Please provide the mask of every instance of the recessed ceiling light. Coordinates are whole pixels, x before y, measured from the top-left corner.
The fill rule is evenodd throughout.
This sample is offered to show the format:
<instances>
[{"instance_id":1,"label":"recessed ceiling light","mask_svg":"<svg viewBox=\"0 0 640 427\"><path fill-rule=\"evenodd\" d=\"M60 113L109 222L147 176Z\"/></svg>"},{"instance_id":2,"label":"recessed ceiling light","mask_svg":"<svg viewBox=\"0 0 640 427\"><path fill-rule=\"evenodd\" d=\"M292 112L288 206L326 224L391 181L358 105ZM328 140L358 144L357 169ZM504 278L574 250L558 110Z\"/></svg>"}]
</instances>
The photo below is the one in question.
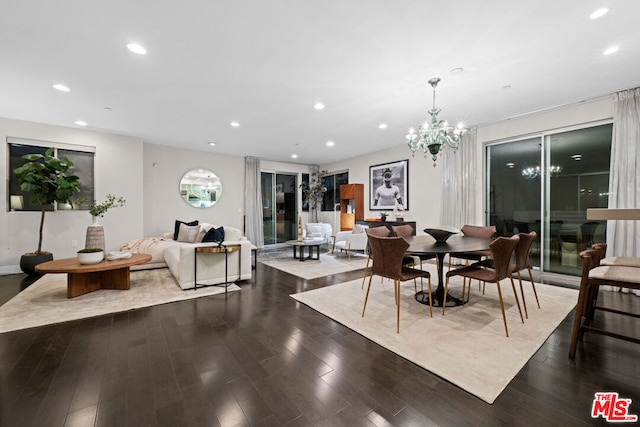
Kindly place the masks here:
<instances>
[{"instance_id":1,"label":"recessed ceiling light","mask_svg":"<svg viewBox=\"0 0 640 427\"><path fill-rule=\"evenodd\" d=\"M605 15L609 12L609 8L605 7L598 9L591 13L589 17L593 20L597 19Z\"/></svg>"},{"instance_id":2,"label":"recessed ceiling light","mask_svg":"<svg viewBox=\"0 0 640 427\"><path fill-rule=\"evenodd\" d=\"M213 147L214 146L218 145L214 142L208 142L208 145Z\"/></svg>"},{"instance_id":3,"label":"recessed ceiling light","mask_svg":"<svg viewBox=\"0 0 640 427\"><path fill-rule=\"evenodd\" d=\"M387 129L387 127L388 127L386 123L383 123L379 124L378 128L381 129Z\"/></svg>"},{"instance_id":4,"label":"recessed ceiling light","mask_svg":"<svg viewBox=\"0 0 640 427\"><path fill-rule=\"evenodd\" d=\"M144 55L148 52L147 51L144 47L138 44L134 43L129 43L128 45L127 43L127 48L132 52L140 55Z\"/></svg>"},{"instance_id":5,"label":"recessed ceiling light","mask_svg":"<svg viewBox=\"0 0 640 427\"><path fill-rule=\"evenodd\" d=\"M65 85L61 84L55 84L54 83L53 88L59 91L66 92L70 92L70 88Z\"/></svg>"},{"instance_id":6,"label":"recessed ceiling light","mask_svg":"<svg viewBox=\"0 0 640 427\"><path fill-rule=\"evenodd\" d=\"M313 108L316 110L323 110L325 107L324 103L318 102L314 104Z\"/></svg>"},{"instance_id":7,"label":"recessed ceiling light","mask_svg":"<svg viewBox=\"0 0 640 427\"><path fill-rule=\"evenodd\" d=\"M453 75L458 75L463 73L464 71L465 70L461 67L457 67L450 70L450 74Z\"/></svg>"},{"instance_id":8,"label":"recessed ceiling light","mask_svg":"<svg viewBox=\"0 0 640 427\"><path fill-rule=\"evenodd\" d=\"M577 161L580 161L582 157L582 155L580 154L575 154L571 156L571 158Z\"/></svg>"},{"instance_id":9,"label":"recessed ceiling light","mask_svg":"<svg viewBox=\"0 0 640 427\"><path fill-rule=\"evenodd\" d=\"M332 147L336 145L335 144L333 141L327 141L325 145L328 147Z\"/></svg>"},{"instance_id":10,"label":"recessed ceiling light","mask_svg":"<svg viewBox=\"0 0 640 427\"><path fill-rule=\"evenodd\" d=\"M510 168L514 168L515 164L516 163L510 162L505 164L507 165L506 166Z\"/></svg>"},{"instance_id":11,"label":"recessed ceiling light","mask_svg":"<svg viewBox=\"0 0 640 427\"><path fill-rule=\"evenodd\" d=\"M83 121L79 120L78 120L74 122L76 125L81 126L87 126L87 123Z\"/></svg>"},{"instance_id":12,"label":"recessed ceiling light","mask_svg":"<svg viewBox=\"0 0 640 427\"><path fill-rule=\"evenodd\" d=\"M297 154L293 154L292 153L291 158L296 159L298 158L298 155Z\"/></svg>"},{"instance_id":13,"label":"recessed ceiling light","mask_svg":"<svg viewBox=\"0 0 640 427\"><path fill-rule=\"evenodd\" d=\"M605 55L613 54L619 50L619 46L612 46L608 48L602 53Z\"/></svg>"},{"instance_id":14,"label":"recessed ceiling light","mask_svg":"<svg viewBox=\"0 0 640 427\"><path fill-rule=\"evenodd\" d=\"M230 121L230 126L233 127L239 127L240 125L240 123L236 121L232 121L231 123Z\"/></svg>"}]
</instances>

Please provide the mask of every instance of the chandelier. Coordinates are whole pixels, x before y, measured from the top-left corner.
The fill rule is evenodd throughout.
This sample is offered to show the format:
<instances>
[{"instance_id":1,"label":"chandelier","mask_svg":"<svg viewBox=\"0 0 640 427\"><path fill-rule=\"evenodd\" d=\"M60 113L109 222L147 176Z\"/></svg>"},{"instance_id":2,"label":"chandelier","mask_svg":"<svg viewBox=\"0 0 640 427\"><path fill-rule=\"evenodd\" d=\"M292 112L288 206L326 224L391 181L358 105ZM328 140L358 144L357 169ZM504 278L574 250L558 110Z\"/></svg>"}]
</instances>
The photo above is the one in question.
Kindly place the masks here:
<instances>
[{"instance_id":1,"label":"chandelier","mask_svg":"<svg viewBox=\"0 0 640 427\"><path fill-rule=\"evenodd\" d=\"M436 108L435 103L436 94L435 90L441 78L431 78L428 83L433 87L433 107L428 112L431 118L427 118L424 123L418 126L417 134L413 127L409 129L409 133L406 136L407 143L415 157L415 152L419 149L423 150L426 158L427 153L432 154L433 166L435 167L438 154L448 145L456 152L462 139L462 137L467 131L461 122L455 128L450 126L446 120L438 120L437 116L441 110Z\"/></svg>"},{"instance_id":2,"label":"chandelier","mask_svg":"<svg viewBox=\"0 0 640 427\"><path fill-rule=\"evenodd\" d=\"M539 165L534 167L528 167L522 170L522 176L527 179L534 179L539 178L541 174L541 169ZM556 177L560 174L562 170L561 166L550 165L546 172L550 177Z\"/></svg>"}]
</instances>

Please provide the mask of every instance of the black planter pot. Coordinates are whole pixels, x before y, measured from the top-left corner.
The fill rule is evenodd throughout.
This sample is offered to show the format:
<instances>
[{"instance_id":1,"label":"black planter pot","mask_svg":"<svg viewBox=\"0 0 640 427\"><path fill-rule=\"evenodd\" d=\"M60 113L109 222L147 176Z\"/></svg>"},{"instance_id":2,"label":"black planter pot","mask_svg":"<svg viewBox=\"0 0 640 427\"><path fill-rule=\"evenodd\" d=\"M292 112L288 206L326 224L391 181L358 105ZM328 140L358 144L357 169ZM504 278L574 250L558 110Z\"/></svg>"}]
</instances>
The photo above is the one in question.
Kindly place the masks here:
<instances>
[{"instance_id":1,"label":"black planter pot","mask_svg":"<svg viewBox=\"0 0 640 427\"><path fill-rule=\"evenodd\" d=\"M30 255L26 254L21 256L20 263L20 267L23 272L29 275L40 274L35 271L35 267L39 264L49 261L53 260L53 253L44 253L39 255Z\"/></svg>"}]
</instances>

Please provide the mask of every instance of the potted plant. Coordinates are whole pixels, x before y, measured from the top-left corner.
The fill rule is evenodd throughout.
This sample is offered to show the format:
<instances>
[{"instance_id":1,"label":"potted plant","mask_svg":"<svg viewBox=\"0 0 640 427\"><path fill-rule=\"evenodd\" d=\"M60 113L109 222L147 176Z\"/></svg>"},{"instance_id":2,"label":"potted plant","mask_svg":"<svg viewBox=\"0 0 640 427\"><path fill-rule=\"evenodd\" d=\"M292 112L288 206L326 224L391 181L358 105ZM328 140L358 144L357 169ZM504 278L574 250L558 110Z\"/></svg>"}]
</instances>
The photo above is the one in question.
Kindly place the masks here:
<instances>
[{"instance_id":1,"label":"potted plant","mask_svg":"<svg viewBox=\"0 0 640 427\"><path fill-rule=\"evenodd\" d=\"M101 262L104 258L104 252L102 248L86 248L78 251L77 256L78 262L81 264L95 264Z\"/></svg>"},{"instance_id":2,"label":"potted plant","mask_svg":"<svg viewBox=\"0 0 640 427\"><path fill-rule=\"evenodd\" d=\"M54 258L50 252L42 251L43 232L44 220L47 207L55 203L72 203L71 197L80 190L79 177L75 175L67 175L68 169L74 165L67 157L61 159L54 157L54 149L50 148L43 154L28 154L22 157L28 162L13 171L20 185L21 190L30 197L31 203L39 205L41 209L38 246L35 252L25 254L21 257L20 264L21 270L28 274L34 274L36 265Z\"/></svg>"},{"instance_id":3,"label":"potted plant","mask_svg":"<svg viewBox=\"0 0 640 427\"><path fill-rule=\"evenodd\" d=\"M382 222L386 222L388 215L388 213L386 212L382 212L379 214Z\"/></svg>"},{"instance_id":4,"label":"potted plant","mask_svg":"<svg viewBox=\"0 0 640 427\"><path fill-rule=\"evenodd\" d=\"M303 182L300 186L302 194L302 199L303 203L308 204L313 222L318 222L318 212L320 209L324 194L328 189L322 185L321 177L328 172L326 171L313 170L311 174L309 182Z\"/></svg>"}]
</instances>

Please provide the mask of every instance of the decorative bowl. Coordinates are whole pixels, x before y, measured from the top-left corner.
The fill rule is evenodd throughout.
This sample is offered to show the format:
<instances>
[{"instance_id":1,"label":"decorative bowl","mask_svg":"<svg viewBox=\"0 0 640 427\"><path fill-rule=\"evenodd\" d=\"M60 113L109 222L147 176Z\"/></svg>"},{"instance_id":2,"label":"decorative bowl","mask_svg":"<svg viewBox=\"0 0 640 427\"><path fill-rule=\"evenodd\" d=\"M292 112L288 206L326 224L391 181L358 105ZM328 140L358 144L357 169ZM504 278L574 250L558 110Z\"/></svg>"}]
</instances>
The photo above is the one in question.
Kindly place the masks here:
<instances>
[{"instance_id":1,"label":"decorative bowl","mask_svg":"<svg viewBox=\"0 0 640 427\"><path fill-rule=\"evenodd\" d=\"M447 241L452 235L460 233L460 230L453 227L446 227L442 226L444 227L428 228L424 229L423 231L431 236L439 243L443 243Z\"/></svg>"},{"instance_id":2,"label":"decorative bowl","mask_svg":"<svg viewBox=\"0 0 640 427\"><path fill-rule=\"evenodd\" d=\"M100 262L104 260L104 254L103 250L98 252L78 252L77 255L78 262L81 264L95 264Z\"/></svg>"}]
</instances>

